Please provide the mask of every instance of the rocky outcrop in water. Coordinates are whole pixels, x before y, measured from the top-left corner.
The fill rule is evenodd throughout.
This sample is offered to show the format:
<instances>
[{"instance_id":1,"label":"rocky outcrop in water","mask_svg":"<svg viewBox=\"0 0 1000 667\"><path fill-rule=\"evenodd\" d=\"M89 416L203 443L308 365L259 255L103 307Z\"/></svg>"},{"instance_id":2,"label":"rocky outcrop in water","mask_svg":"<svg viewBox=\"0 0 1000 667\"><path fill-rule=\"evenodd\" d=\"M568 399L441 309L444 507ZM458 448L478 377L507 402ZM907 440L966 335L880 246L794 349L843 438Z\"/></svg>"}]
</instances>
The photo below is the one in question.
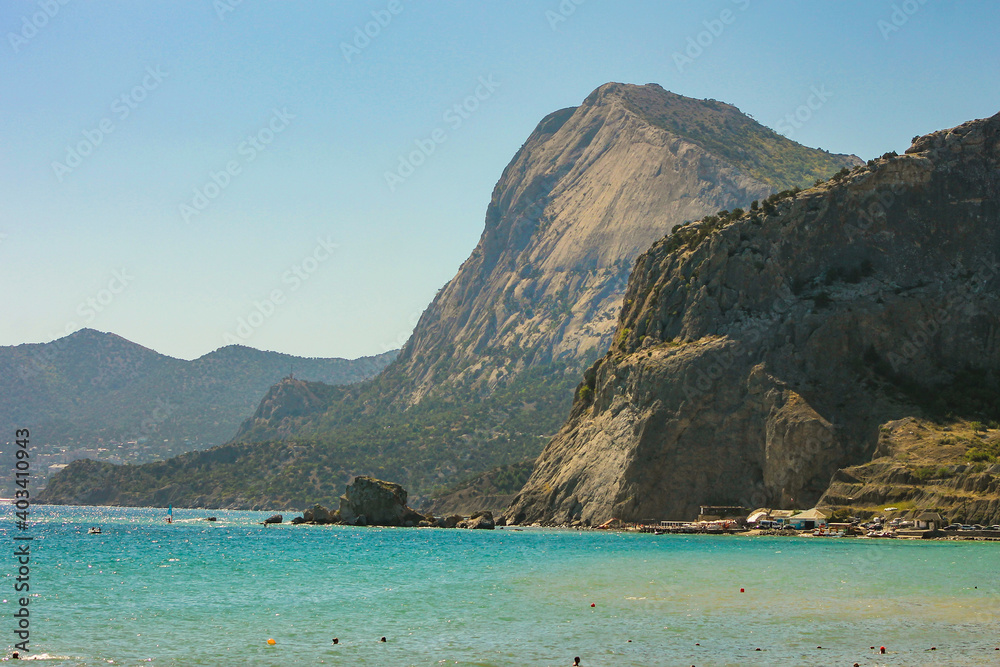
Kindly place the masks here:
<instances>
[{"instance_id":1,"label":"rocky outcrop in water","mask_svg":"<svg viewBox=\"0 0 1000 667\"><path fill-rule=\"evenodd\" d=\"M1000 338L1000 115L917 138L905 155L888 154L827 183L741 213L692 224L659 241L635 263L611 350L587 371L577 391L570 419L545 449L506 516L516 522L599 523L609 519L694 518L699 504L789 507L809 507L820 499L837 470L866 463L877 453L880 425L912 415L999 417Z\"/></svg>"},{"instance_id":2,"label":"rocky outcrop in water","mask_svg":"<svg viewBox=\"0 0 1000 667\"><path fill-rule=\"evenodd\" d=\"M480 511L471 515L468 519L458 522L457 527L468 529L486 529L491 530L496 528L496 522L491 511Z\"/></svg>"},{"instance_id":3,"label":"rocky outcrop in water","mask_svg":"<svg viewBox=\"0 0 1000 667\"><path fill-rule=\"evenodd\" d=\"M330 523L341 523L339 512L332 512L320 504L316 504L312 509L307 510L303 513L302 522L311 523L318 525L322 525Z\"/></svg>"},{"instance_id":4,"label":"rocky outcrop in water","mask_svg":"<svg viewBox=\"0 0 1000 667\"><path fill-rule=\"evenodd\" d=\"M438 518L429 514L422 514L406 506L407 492L398 484L360 475L349 485L340 500L340 509L332 512L319 503L304 511L302 516L291 520L294 525L308 524L313 525L340 524L360 526L438 527L445 528L494 529L497 523L491 511L479 511L466 518L460 515ZM281 523L279 514L275 522ZM273 522L269 519L264 523Z\"/></svg>"},{"instance_id":5,"label":"rocky outcrop in water","mask_svg":"<svg viewBox=\"0 0 1000 667\"><path fill-rule=\"evenodd\" d=\"M407 507L407 491L397 484L365 476L358 476L347 488L344 495L340 497L339 517L344 523L360 525L381 525L390 526L415 525L426 517ZM361 518L365 519L363 523L357 522Z\"/></svg>"}]
</instances>

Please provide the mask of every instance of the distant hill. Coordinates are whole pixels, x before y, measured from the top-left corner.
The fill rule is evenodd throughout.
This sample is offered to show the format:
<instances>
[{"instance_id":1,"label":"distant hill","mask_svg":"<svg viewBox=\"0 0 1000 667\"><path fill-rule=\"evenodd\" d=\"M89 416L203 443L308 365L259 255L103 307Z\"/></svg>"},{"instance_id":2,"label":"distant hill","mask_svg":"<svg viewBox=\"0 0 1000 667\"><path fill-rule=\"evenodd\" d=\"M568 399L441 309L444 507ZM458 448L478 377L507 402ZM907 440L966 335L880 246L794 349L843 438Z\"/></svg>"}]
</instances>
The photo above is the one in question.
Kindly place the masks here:
<instances>
[{"instance_id":1,"label":"distant hill","mask_svg":"<svg viewBox=\"0 0 1000 667\"><path fill-rule=\"evenodd\" d=\"M861 162L858 158L804 147L757 123L730 104L675 95L654 84L640 86L608 82L577 106L556 111L543 118L500 176L487 209L482 237L458 272L429 305L397 359L375 380L347 388L288 381L273 387L229 447L175 459L173 465L123 469L89 466L68 469L53 500L135 504L151 503L150 484L171 492L159 495L176 505L301 507L314 502L332 503L351 474L369 474L405 485L415 505L435 491L492 468L534 459L566 418L580 373L610 346L633 261L655 241L683 223L720 211L744 207L777 191L804 185ZM100 497L79 493L101 488Z\"/></svg>"},{"instance_id":2,"label":"distant hill","mask_svg":"<svg viewBox=\"0 0 1000 667\"><path fill-rule=\"evenodd\" d=\"M166 356L113 334L84 329L50 343L0 347L0 417L1 442L11 438L15 428L29 428L41 454L49 455L65 449L87 455L88 451L113 460L151 460L216 445L228 440L271 385L293 372L296 377L333 384L357 382L375 376L397 355L396 351L355 360L307 358L229 345L190 362ZM59 457L40 462L61 462Z\"/></svg>"}]
</instances>

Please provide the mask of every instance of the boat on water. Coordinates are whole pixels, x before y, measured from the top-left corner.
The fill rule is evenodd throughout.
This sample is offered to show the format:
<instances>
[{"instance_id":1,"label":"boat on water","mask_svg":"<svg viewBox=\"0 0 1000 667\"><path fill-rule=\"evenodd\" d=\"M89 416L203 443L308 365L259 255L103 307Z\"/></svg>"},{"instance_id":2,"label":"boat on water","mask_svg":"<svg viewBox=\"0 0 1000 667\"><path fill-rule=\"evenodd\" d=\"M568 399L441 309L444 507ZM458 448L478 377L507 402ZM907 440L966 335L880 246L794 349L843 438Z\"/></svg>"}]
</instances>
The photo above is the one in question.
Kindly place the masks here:
<instances>
[{"instance_id":1,"label":"boat on water","mask_svg":"<svg viewBox=\"0 0 1000 667\"><path fill-rule=\"evenodd\" d=\"M847 532L843 529L833 530L826 528L817 528L812 531L812 536L818 537L841 538L847 536Z\"/></svg>"},{"instance_id":2,"label":"boat on water","mask_svg":"<svg viewBox=\"0 0 1000 667\"><path fill-rule=\"evenodd\" d=\"M98 526L93 526L88 529L88 534L101 534L102 532L101 528Z\"/></svg>"}]
</instances>

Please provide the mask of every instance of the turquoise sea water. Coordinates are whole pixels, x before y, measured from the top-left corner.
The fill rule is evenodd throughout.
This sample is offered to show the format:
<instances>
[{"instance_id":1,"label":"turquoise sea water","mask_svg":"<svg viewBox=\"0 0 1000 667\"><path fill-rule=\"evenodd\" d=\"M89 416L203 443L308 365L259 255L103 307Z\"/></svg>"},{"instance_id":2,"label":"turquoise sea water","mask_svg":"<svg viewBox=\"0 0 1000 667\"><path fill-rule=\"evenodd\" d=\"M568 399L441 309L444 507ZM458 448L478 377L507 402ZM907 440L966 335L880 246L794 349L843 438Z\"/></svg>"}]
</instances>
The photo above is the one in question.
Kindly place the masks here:
<instances>
[{"instance_id":1,"label":"turquoise sea water","mask_svg":"<svg viewBox=\"0 0 1000 667\"><path fill-rule=\"evenodd\" d=\"M33 509L31 581L31 653L51 665L567 665L580 655L583 665L959 665L1000 664L1000 544L768 537L661 536L561 530L485 531L324 527L260 526L265 513L216 511L217 523L204 522L205 511L175 510L175 524L164 524L165 510L38 506ZM16 641L12 509L4 506L4 575L1 631L9 654ZM103 535L87 535L90 525L101 525ZM879 656L869 648L885 645L889 653Z\"/></svg>"}]
</instances>

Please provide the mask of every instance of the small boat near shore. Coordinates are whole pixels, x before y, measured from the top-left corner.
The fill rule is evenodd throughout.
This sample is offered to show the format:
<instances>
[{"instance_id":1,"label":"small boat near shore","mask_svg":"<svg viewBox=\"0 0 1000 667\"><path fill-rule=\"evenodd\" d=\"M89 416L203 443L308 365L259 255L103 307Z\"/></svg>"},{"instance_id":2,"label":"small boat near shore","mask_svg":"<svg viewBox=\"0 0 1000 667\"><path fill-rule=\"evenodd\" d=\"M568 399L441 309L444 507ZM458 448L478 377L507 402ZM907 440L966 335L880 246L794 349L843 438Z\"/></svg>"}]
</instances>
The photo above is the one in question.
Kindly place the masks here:
<instances>
[{"instance_id":1,"label":"small boat near shore","mask_svg":"<svg viewBox=\"0 0 1000 667\"><path fill-rule=\"evenodd\" d=\"M93 526L88 529L88 534L102 534L102 529L98 526Z\"/></svg>"}]
</instances>

